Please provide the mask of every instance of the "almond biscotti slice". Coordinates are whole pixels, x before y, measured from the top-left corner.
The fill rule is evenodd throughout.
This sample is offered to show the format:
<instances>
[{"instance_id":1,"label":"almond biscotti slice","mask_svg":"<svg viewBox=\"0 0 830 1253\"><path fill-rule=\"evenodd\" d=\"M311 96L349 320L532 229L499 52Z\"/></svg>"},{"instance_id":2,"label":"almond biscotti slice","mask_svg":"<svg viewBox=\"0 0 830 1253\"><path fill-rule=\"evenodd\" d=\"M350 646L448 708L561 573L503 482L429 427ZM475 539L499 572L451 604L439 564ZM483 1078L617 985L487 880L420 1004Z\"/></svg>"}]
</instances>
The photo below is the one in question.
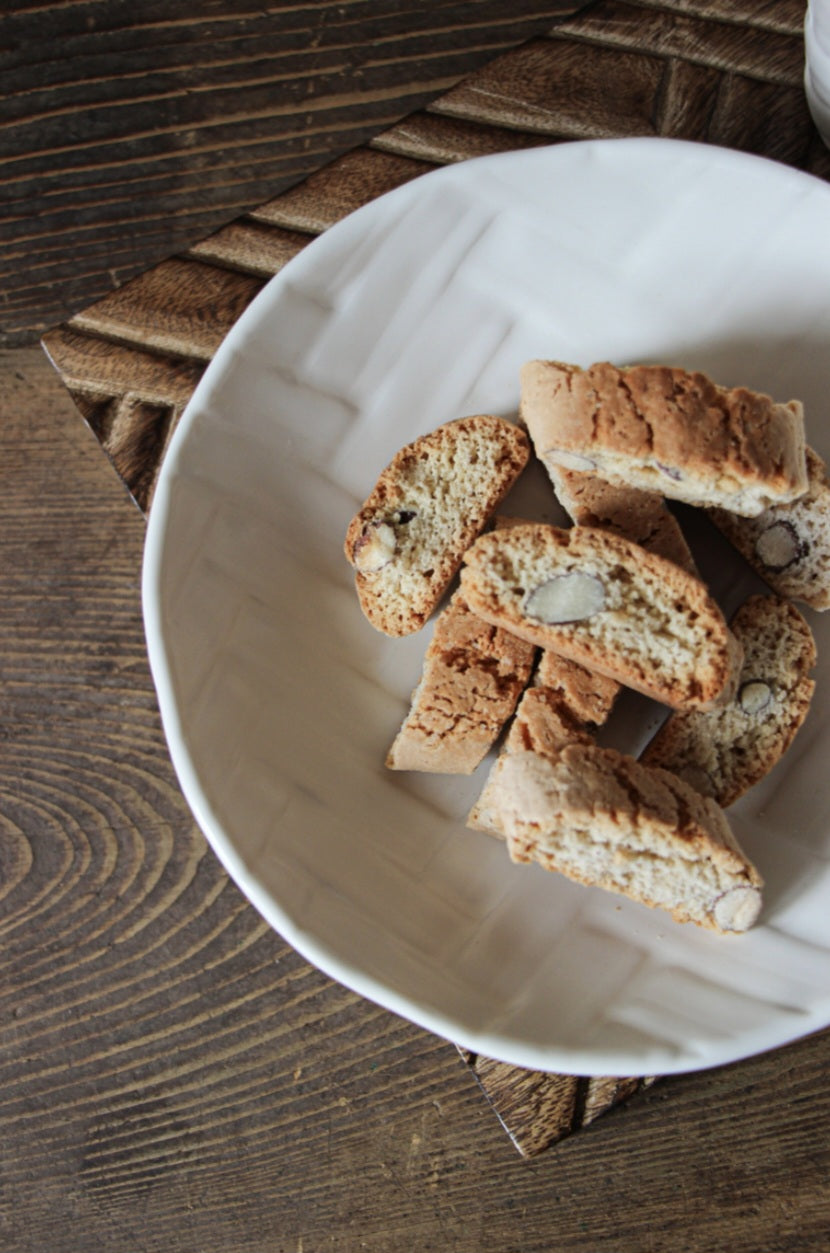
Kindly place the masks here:
<instances>
[{"instance_id":1,"label":"almond biscotti slice","mask_svg":"<svg viewBox=\"0 0 830 1253\"><path fill-rule=\"evenodd\" d=\"M691 574L697 576L697 567L679 524L659 494L611 484L590 473L572 470L550 463L546 467L559 501L574 523L578 525L608 529L673 562ZM602 685L611 682L596 673L592 679L600 701L608 699L607 716L619 689L615 683L612 695ZM590 672L582 671L590 679Z\"/></svg>"},{"instance_id":2,"label":"almond biscotti slice","mask_svg":"<svg viewBox=\"0 0 830 1253\"><path fill-rule=\"evenodd\" d=\"M460 564L464 551L483 527L525 467L531 450L526 434L512 422L491 415L476 415L449 422L401 449L379 477L369 497L349 524L344 547L346 558L354 568L356 587L362 610L374 627L391 636L404 636L421 628L439 603Z\"/></svg>"},{"instance_id":3,"label":"almond biscotti slice","mask_svg":"<svg viewBox=\"0 0 830 1253\"><path fill-rule=\"evenodd\" d=\"M600 726L604 724L610 714L621 686L613 679L589 670L585 667L548 649L540 654L533 682L535 688L546 690L554 702L562 705L567 713L579 723Z\"/></svg>"},{"instance_id":4,"label":"almond biscotti slice","mask_svg":"<svg viewBox=\"0 0 830 1253\"><path fill-rule=\"evenodd\" d=\"M815 685L809 674L816 661L816 648L809 626L793 604L775 596L754 596L745 601L733 618L730 626L744 648L744 660L737 693L731 702L713 711L677 711L663 725L641 756L642 763L667 769L723 807L731 805L772 769L789 747L807 715Z\"/></svg>"},{"instance_id":5,"label":"almond biscotti slice","mask_svg":"<svg viewBox=\"0 0 830 1253\"><path fill-rule=\"evenodd\" d=\"M637 365L624 369L602 361L584 370L571 364L539 360L526 363L521 370L521 417L544 464L591 472L621 486L651 491L695 505L720 507L751 517L771 506L794 500L807 490L803 406L796 400L781 405L765 395L743 388L723 389L703 374L661 365Z\"/></svg>"},{"instance_id":6,"label":"almond biscotti slice","mask_svg":"<svg viewBox=\"0 0 830 1253\"><path fill-rule=\"evenodd\" d=\"M699 575L696 563L679 524L660 495L610 484L590 474L549 466L549 473L560 501L575 523L585 526L597 526L615 533L670 561L694 577ZM740 665L740 645L730 636L733 664L733 670Z\"/></svg>"},{"instance_id":7,"label":"almond biscotti slice","mask_svg":"<svg viewBox=\"0 0 830 1253\"><path fill-rule=\"evenodd\" d=\"M546 467L557 497L573 522L579 525L609 529L672 561L693 575L698 575L697 566L678 522L659 493L609 483L591 473L568 469L551 461Z\"/></svg>"},{"instance_id":8,"label":"almond biscotti slice","mask_svg":"<svg viewBox=\"0 0 830 1253\"><path fill-rule=\"evenodd\" d=\"M546 648L539 656L533 680L534 687L548 688L554 702L563 704L566 712L581 723L592 723L597 726L605 722L610 713L620 689L620 684ZM493 524L495 529L505 529L530 524L527 518L508 516L497 516Z\"/></svg>"},{"instance_id":9,"label":"almond biscotti slice","mask_svg":"<svg viewBox=\"0 0 830 1253\"><path fill-rule=\"evenodd\" d=\"M433 637L426 651L421 679L413 694L411 707L390 749L385 763L390 769L463 774L472 774L500 735L532 673L537 648L472 613L458 591L437 618Z\"/></svg>"},{"instance_id":10,"label":"almond biscotti slice","mask_svg":"<svg viewBox=\"0 0 830 1253\"><path fill-rule=\"evenodd\" d=\"M808 447L806 455L809 482L806 494L792 503L772 506L753 518L743 518L722 509L709 509L708 516L773 590L820 611L830 608L830 481L825 463L815 451Z\"/></svg>"},{"instance_id":11,"label":"almond biscotti slice","mask_svg":"<svg viewBox=\"0 0 830 1253\"><path fill-rule=\"evenodd\" d=\"M555 756L566 743L594 743L589 727L597 728L607 720L620 689L619 684L546 649L541 653L531 685L522 693L500 753L526 751ZM489 803L488 781L468 814L466 826L496 835L503 835L494 820Z\"/></svg>"},{"instance_id":12,"label":"almond biscotti slice","mask_svg":"<svg viewBox=\"0 0 830 1253\"><path fill-rule=\"evenodd\" d=\"M675 708L707 708L730 696L740 663L739 653L721 612L701 582L672 563L608 531L577 526L566 530L542 524L529 524L480 536L466 553L459 586L469 607L484 619Z\"/></svg>"},{"instance_id":13,"label":"almond biscotti slice","mask_svg":"<svg viewBox=\"0 0 830 1253\"><path fill-rule=\"evenodd\" d=\"M555 758L564 746L573 742L589 745L594 742L585 722L580 720L553 689L535 685L526 690L521 697L499 758L492 768L479 797L469 812L466 823L469 828L502 837L504 833L492 796L499 776L498 764L503 756L518 752L529 752Z\"/></svg>"},{"instance_id":14,"label":"almond biscotti slice","mask_svg":"<svg viewBox=\"0 0 830 1253\"><path fill-rule=\"evenodd\" d=\"M505 835L513 861L532 862L582 883L622 894L645 905L668 911L677 922L690 922L721 933L746 931L756 921L762 904L760 874L740 848L721 809L668 772L649 768L614 750L572 742L554 758L527 751L503 755L494 767L489 799L492 813Z\"/></svg>"}]
</instances>

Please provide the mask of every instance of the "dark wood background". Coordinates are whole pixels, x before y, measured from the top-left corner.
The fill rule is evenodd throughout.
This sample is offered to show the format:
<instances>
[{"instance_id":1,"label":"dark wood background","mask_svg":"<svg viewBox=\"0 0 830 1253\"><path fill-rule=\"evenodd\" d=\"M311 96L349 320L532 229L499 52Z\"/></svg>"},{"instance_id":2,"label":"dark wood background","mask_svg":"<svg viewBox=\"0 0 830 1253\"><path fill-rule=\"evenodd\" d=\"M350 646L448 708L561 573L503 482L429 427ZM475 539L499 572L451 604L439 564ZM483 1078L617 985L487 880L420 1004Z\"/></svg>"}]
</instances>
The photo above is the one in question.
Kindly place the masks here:
<instances>
[{"instance_id":1,"label":"dark wood background","mask_svg":"<svg viewBox=\"0 0 830 1253\"><path fill-rule=\"evenodd\" d=\"M827 178L830 158L812 128L801 90L801 0L665 0L652 4L600 0L552 29L562 5L514 7L487 3L431 6L448 55L482 54L474 26L503 35L503 52L489 42L473 76L445 83L412 113L409 92L435 88L426 5L381 3L254 6L83 1L6 6L0 53L22 78L0 78L0 153L8 211L0 222L4 341L0 367L0 1249L10 1253L228 1250L275 1253L436 1250L506 1253L829 1253L828 1032L720 1070L659 1081L533 1159L521 1159L456 1050L326 980L267 928L224 875L191 820L169 763L144 650L139 584L144 521L102 453L129 449L147 505L162 444L139 436L173 421L232 312L306 240L392 179L489 150L607 134L677 134L764 153ZM303 112L310 147L287 179L325 167L286 195L286 114L269 94L263 115L245 96L256 87L221 38L247 21L257 32L300 15L344 36L352 25L352 65L396 66L372 100L356 85ZM174 110L195 107L193 93L166 89L161 61L141 91L151 34L161 49L177 45L185 78L203 63L229 75L230 96L201 90L199 124L180 128ZM187 289L170 309L171 276L195 270L224 295L209 318L193 317ZM388 23L390 62L379 39L359 50L372 21ZM64 383L33 341L44 324ZM519 36L513 15L541 24ZM379 105L366 139L364 107ZM319 60L321 92L334 83ZM330 165L342 142L355 153Z\"/></svg>"},{"instance_id":2,"label":"dark wood background","mask_svg":"<svg viewBox=\"0 0 830 1253\"><path fill-rule=\"evenodd\" d=\"M549 28L558 17L580 7L574 0L306 0L261 4L246 0L13 0L0 6L0 330L7 344L25 342L161 259L171 255L419 107L501 51Z\"/></svg>"}]
</instances>

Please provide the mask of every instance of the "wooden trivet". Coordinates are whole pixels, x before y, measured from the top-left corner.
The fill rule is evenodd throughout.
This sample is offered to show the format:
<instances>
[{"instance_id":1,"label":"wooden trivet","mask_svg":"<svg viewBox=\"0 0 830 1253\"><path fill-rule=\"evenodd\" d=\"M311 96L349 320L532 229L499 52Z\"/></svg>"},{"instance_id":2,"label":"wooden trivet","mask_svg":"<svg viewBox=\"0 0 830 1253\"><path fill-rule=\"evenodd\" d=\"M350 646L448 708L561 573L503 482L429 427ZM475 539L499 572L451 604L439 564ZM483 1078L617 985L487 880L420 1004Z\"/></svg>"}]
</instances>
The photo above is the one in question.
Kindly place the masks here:
<instances>
[{"instance_id":1,"label":"wooden trivet","mask_svg":"<svg viewBox=\"0 0 830 1253\"><path fill-rule=\"evenodd\" d=\"M658 135L709 142L767 156L830 179L830 157L812 125L803 95L803 0L783 0L761 7L748 0L666 0L658 6L602 0L552 31L500 56L430 104L178 256L155 267L47 334L43 341L49 356L140 510L147 514L167 443L192 390L225 334L266 281L315 236L359 206L432 168L481 155L560 141L630 135ZM521 1070L487 1058L462 1054L520 1153L534 1156L654 1081L643 1077L576 1078Z\"/></svg>"}]
</instances>

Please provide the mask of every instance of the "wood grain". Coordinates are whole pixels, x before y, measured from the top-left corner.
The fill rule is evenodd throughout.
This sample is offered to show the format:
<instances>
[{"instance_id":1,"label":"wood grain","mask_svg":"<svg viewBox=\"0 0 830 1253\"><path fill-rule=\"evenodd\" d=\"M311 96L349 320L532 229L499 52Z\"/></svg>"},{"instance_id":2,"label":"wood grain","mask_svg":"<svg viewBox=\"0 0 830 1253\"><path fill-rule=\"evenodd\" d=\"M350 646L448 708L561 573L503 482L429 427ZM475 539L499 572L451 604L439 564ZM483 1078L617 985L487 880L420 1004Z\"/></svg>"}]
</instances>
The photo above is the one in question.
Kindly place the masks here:
<instances>
[{"instance_id":1,"label":"wood grain","mask_svg":"<svg viewBox=\"0 0 830 1253\"><path fill-rule=\"evenodd\" d=\"M145 529L42 353L35 348L0 355L0 481L5 529L0 579L0 930L0 1243L5 1253L193 1253L194 1249L257 1253L409 1253L413 1250L597 1253L826 1253L830 1223L829 1032L734 1066L659 1082L530 1162L518 1156L453 1048L324 978L269 929L229 882L193 824L170 766L145 655L137 579Z\"/></svg>"},{"instance_id":2,"label":"wood grain","mask_svg":"<svg viewBox=\"0 0 830 1253\"><path fill-rule=\"evenodd\" d=\"M471 1054L460 1049L461 1055L471 1068L499 1119L518 1150L523 1156L534 1157L552 1145L585 1128L596 1118L651 1086L655 1077L581 1077L526 1070L480 1055Z\"/></svg>"},{"instance_id":3,"label":"wood grain","mask_svg":"<svg viewBox=\"0 0 830 1253\"><path fill-rule=\"evenodd\" d=\"M275 274L306 245L308 239L297 231L277 231L265 229L257 220L236 220L186 250L186 257L238 270L263 278L269 278Z\"/></svg>"},{"instance_id":4,"label":"wood grain","mask_svg":"<svg viewBox=\"0 0 830 1253\"><path fill-rule=\"evenodd\" d=\"M262 287L262 282L245 272L242 265L235 271L177 258L171 258L125 285L104 300L77 315L72 324L73 328L92 333L116 342L137 344L159 352L194 360L209 361L233 324Z\"/></svg>"},{"instance_id":5,"label":"wood grain","mask_svg":"<svg viewBox=\"0 0 830 1253\"><path fill-rule=\"evenodd\" d=\"M803 73L803 48L801 42L804 14L804 5L777 5L779 19L784 17L782 10L790 8L786 20L767 26L762 14L754 14L744 5L745 23L737 22L741 6L722 5L718 15L725 20L713 20L712 6L672 5L647 8L621 0L610 0L598 11L589 9L563 25L558 33L564 38L578 37L642 55L677 57L698 64L788 86L800 86Z\"/></svg>"},{"instance_id":6,"label":"wood grain","mask_svg":"<svg viewBox=\"0 0 830 1253\"><path fill-rule=\"evenodd\" d=\"M77 315L66 327L169 355L170 362L182 358L205 362L262 279L273 273L309 239L366 201L435 166L497 151L572 138L649 134L709 141L769 155L826 177L830 175L830 154L816 137L798 80L802 55L799 5L791 2L746 15L746 4L680 2L654 7L603 0L562 23L549 35L508 51L433 102L427 112L417 112L377 136L368 147L357 148L188 249L188 258L213 265L189 275L184 260L170 260ZM143 509L149 504L156 470L132 455L137 446L163 454L165 439L136 442L125 458L124 449L103 444ZM90 359L86 381L77 371L67 381L84 396L97 387L97 363ZM175 422L175 403L159 422L169 430ZM45 336L47 349L58 357L51 344L65 329ZM106 402L109 412L121 402L115 391ZM136 400L157 405L139 386Z\"/></svg>"},{"instance_id":7,"label":"wood grain","mask_svg":"<svg viewBox=\"0 0 830 1253\"><path fill-rule=\"evenodd\" d=\"M91 306L45 337L45 344L92 427L142 511L150 508L157 471L181 408L185 364L198 371L264 279L294 255L306 241L370 199L441 164L542 143L620 135L665 135L717 143L770 156L830 178L830 155L816 137L801 91L803 6L793 2L756 6L737 0L667 0L659 5L600 0L546 33L504 53L418 111L217 232ZM466 1060L520 1153L533 1156L651 1082L629 1077L587 1081L518 1071L483 1057Z\"/></svg>"},{"instance_id":8,"label":"wood grain","mask_svg":"<svg viewBox=\"0 0 830 1253\"><path fill-rule=\"evenodd\" d=\"M0 190L6 209L0 225L1 330L8 344L55 324L156 262L182 250L420 106L505 48L515 45L579 6L568 0L434 0L427 6L384 0L316 0L269 6L178 0L174 7L157 0L73 0L72 4L49 1L8 5L0 20Z\"/></svg>"},{"instance_id":9,"label":"wood grain","mask_svg":"<svg viewBox=\"0 0 830 1253\"><path fill-rule=\"evenodd\" d=\"M357 148L328 164L295 187L253 210L250 216L254 221L278 227L287 227L313 234L319 234L349 213L381 195L415 178L432 168L432 164L367 148Z\"/></svg>"}]
</instances>

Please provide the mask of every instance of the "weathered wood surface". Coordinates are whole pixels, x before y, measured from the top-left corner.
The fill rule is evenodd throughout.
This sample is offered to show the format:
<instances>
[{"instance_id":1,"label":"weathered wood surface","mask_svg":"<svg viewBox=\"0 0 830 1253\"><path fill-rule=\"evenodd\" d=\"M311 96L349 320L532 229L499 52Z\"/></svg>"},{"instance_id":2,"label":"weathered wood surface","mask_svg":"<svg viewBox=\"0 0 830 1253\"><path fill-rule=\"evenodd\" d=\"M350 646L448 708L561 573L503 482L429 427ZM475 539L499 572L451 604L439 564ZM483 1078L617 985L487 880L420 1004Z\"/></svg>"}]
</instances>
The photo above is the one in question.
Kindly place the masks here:
<instances>
[{"instance_id":1,"label":"weathered wood surface","mask_svg":"<svg viewBox=\"0 0 830 1253\"><path fill-rule=\"evenodd\" d=\"M150 509L156 473L186 396L222 336L260 286L309 239L369 199L439 165L521 146L613 135L668 135L717 143L774 157L827 178L830 174L830 156L813 129L801 90L803 4L795 0L759 5L740 0L668 0L658 6L601 0L545 35L501 55L417 112L187 250L186 256L170 258L46 335L45 347L142 511ZM468 1061L509 1133L522 1153L534 1154L581 1127L649 1081L626 1078L593 1081L529 1074L478 1057ZM164 394L165 371L169 371L169 395Z\"/></svg>"},{"instance_id":2,"label":"weathered wood surface","mask_svg":"<svg viewBox=\"0 0 830 1253\"><path fill-rule=\"evenodd\" d=\"M0 1247L6 1253L299 1253L484 1253L827 1253L830 1224L830 1032L721 1070L664 1080L532 1161L518 1156L453 1047L373 1006L312 969L269 929L229 882L192 822L169 762L144 649L138 576L145 527L42 353L34 347L0 355L0 497L3 503L3 559L0 565L0 1069Z\"/></svg>"},{"instance_id":3,"label":"weathered wood surface","mask_svg":"<svg viewBox=\"0 0 830 1253\"><path fill-rule=\"evenodd\" d=\"M559 15L573 12L584 0L445 0L402 5L394 0L310 0L270 5L199 0L46 0L18 0L0 10L0 197L6 208L0 221L0 329L7 343L23 340L78 311L130 277L187 246L422 105L499 52L545 30Z\"/></svg>"}]
</instances>

